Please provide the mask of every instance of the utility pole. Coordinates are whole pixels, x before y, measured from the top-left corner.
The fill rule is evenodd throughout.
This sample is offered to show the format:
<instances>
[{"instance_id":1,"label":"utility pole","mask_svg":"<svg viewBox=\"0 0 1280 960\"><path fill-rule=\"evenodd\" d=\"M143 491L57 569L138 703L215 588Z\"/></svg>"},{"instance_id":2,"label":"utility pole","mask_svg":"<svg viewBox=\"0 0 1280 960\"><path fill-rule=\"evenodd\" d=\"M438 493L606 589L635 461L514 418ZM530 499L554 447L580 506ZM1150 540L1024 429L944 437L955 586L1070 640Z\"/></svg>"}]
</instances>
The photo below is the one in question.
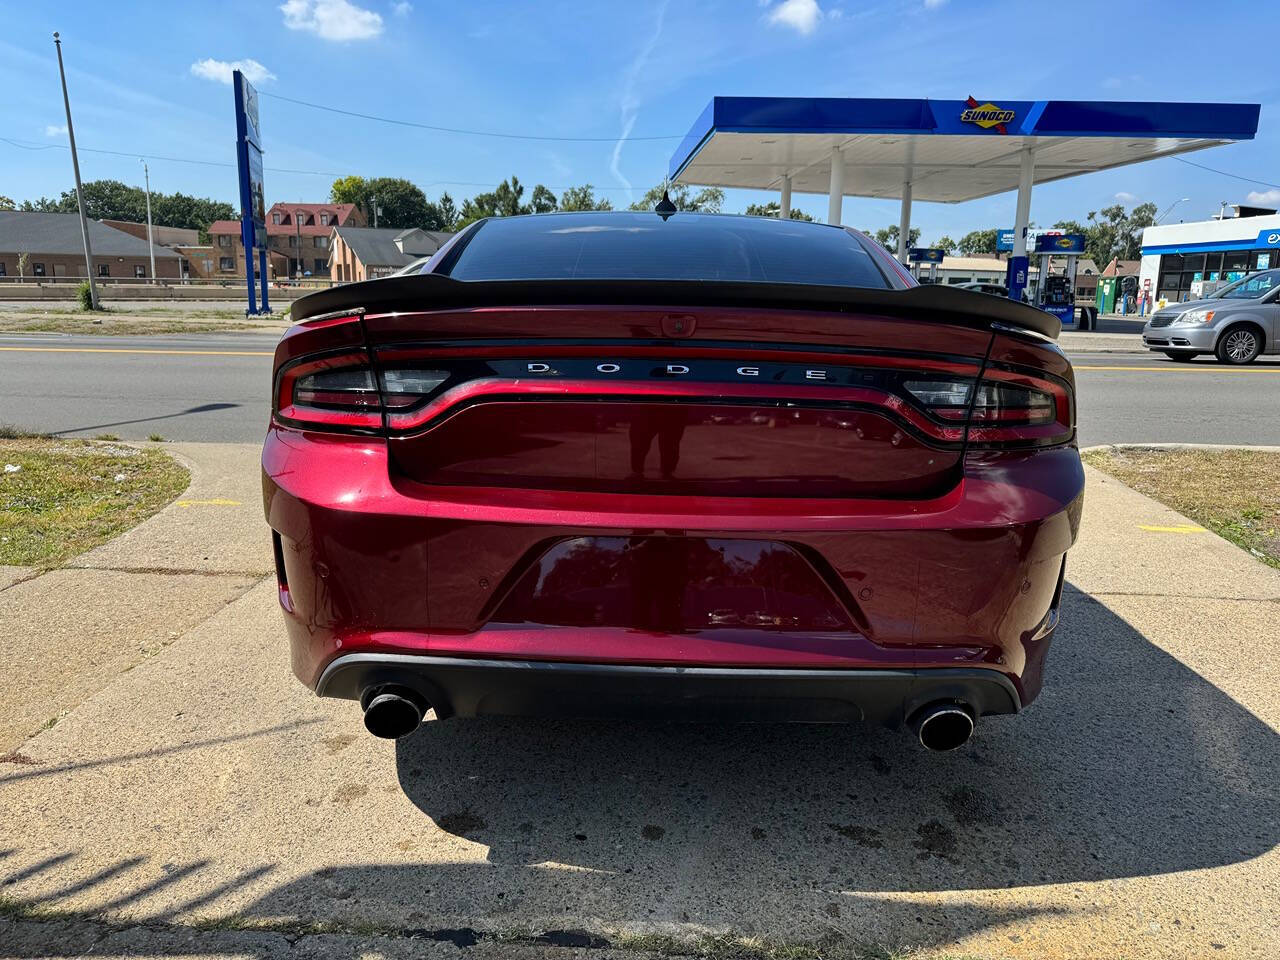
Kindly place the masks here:
<instances>
[{"instance_id":1,"label":"utility pole","mask_svg":"<svg viewBox=\"0 0 1280 960\"><path fill-rule=\"evenodd\" d=\"M302 249L300 229L301 223L301 212L295 209L294 214L296 234L296 248L295 252L296 262L295 278L300 280L302 276L302 260L301 255Z\"/></svg>"},{"instance_id":2,"label":"utility pole","mask_svg":"<svg viewBox=\"0 0 1280 960\"><path fill-rule=\"evenodd\" d=\"M154 253L154 242L152 232L152 221L149 185L149 172L147 163L143 158L144 176L146 186L147 234L150 257L150 282L154 284L156 277L156 273Z\"/></svg>"},{"instance_id":3,"label":"utility pole","mask_svg":"<svg viewBox=\"0 0 1280 960\"><path fill-rule=\"evenodd\" d=\"M60 41L58 32L53 33L57 52L72 161L86 264L87 279L90 289L92 309L96 311L101 308L93 271L92 255L76 148Z\"/></svg>"},{"instance_id":4,"label":"utility pole","mask_svg":"<svg viewBox=\"0 0 1280 960\"><path fill-rule=\"evenodd\" d=\"M371 197L371 203L373 210L374 228L378 228L378 216L379 210L376 197Z\"/></svg>"}]
</instances>

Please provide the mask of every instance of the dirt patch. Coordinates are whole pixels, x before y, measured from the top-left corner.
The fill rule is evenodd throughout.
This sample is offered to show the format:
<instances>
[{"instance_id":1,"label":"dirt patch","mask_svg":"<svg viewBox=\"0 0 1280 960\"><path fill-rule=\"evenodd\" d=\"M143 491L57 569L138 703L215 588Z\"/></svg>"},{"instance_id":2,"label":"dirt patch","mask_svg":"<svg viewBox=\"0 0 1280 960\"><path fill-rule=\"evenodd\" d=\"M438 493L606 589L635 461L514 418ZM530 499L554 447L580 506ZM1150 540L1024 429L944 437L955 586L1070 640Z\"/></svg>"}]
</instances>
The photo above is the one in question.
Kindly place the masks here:
<instances>
[{"instance_id":1,"label":"dirt patch","mask_svg":"<svg viewBox=\"0 0 1280 960\"><path fill-rule=\"evenodd\" d=\"M1146 448L1111 448L1085 453L1084 462L1113 476L1134 489L1169 506L1245 550L1266 564L1280 569L1280 453L1242 450L1170 450Z\"/></svg>"},{"instance_id":2,"label":"dirt patch","mask_svg":"<svg viewBox=\"0 0 1280 960\"><path fill-rule=\"evenodd\" d=\"M917 827L918 840L912 842L919 851L918 858L924 860L934 857L950 860L956 852L957 842L954 832L937 820L932 820Z\"/></svg>"},{"instance_id":3,"label":"dirt patch","mask_svg":"<svg viewBox=\"0 0 1280 960\"><path fill-rule=\"evenodd\" d=\"M140 523L177 497L189 485L189 472L164 452L153 448L142 449L111 443L31 437L0 438L0 564L52 568Z\"/></svg>"}]
</instances>

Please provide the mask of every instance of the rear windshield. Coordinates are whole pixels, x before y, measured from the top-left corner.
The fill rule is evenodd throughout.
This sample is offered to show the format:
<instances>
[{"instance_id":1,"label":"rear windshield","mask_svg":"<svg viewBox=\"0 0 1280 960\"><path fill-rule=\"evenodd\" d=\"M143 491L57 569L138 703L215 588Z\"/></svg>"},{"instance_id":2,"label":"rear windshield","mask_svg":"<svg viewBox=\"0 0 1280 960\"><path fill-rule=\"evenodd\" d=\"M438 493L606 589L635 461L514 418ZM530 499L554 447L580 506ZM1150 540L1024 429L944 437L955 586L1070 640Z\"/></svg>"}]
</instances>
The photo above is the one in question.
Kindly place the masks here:
<instances>
[{"instance_id":1,"label":"rear windshield","mask_svg":"<svg viewBox=\"0 0 1280 960\"><path fill-rule=\"evenodd\" d=\"M839 285L885 289L891 285L860 240L845 229L803 222L753 217L678 213L665 220L653 213L542 214L483 222L447 273L462 281L490 280L612 279L693 280Z\"/></svg>"}]
</instances>

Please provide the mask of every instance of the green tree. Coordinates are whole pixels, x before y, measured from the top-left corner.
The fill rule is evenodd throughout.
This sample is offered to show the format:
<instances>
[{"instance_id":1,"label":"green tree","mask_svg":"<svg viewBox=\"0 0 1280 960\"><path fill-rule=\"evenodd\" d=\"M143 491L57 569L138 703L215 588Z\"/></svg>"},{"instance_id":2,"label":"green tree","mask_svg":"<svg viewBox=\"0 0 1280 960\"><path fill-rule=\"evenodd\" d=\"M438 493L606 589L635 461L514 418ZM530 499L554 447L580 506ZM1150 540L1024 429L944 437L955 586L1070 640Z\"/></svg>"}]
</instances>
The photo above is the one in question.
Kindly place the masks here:
<instances>
[{"instance_id":1,"label":"green tree","mask_svg":"<svg viewBox=\"0 0 1280 960\"><path fill-rule=\"evenodd\" d=\"M177 193L169 194L154 191L151 195L152 209L152 222L157 225L203 230L215 220L236 217L235 208L229 203ZM146 221L146 194L143 188L112 180L97 180L83 183L86 216L95 219L112 219L141 223ZM43 197L34 202L24 201L20 209L26 211L77 213L78 207L75 191L71 189L63 192L56 200Z\"/></svg>"},{"instance_id":2,"label":"green tree","mask_svg":"<svg viewBox=\"0 0 1280 960\"><path fill-rule=\"evenodd\" d=\"M943 249L947 255L952 255L956 252L957 244L949 235L943 235L940 239L933 244L934 247Z\"/></svg>"},{"instance_id":3,"label":"green tree","mask_svg":"<svg viewBox=\"0 0 1280 960\"><path fill-rule=\"evenodd\" d=\"M773 218L778 218L781 210L780 201L770 201L765 204L749 204L743 214L750 216L757 216ZM815 222L815 218L796 208L792 208L790 219L810 222Z\"/></svg>"},{"instance_id":4,"label":"green tree","mask_svg":"<svg viewBox=\"0 0 1280 960\"><path fill-rule=\"evenodd\" d=\"M451 232L456 231L459 215L454 199L446 192L442 192L439 201L427 203L427 222L421 225L424 229Z\"/></svg>"},{"instance_id":5,"label":"green tree","mask_svg":"<svg viewBox=\"0 0 1280 960\"><path fill-rule=\"evenodd\" d=\"M893 224L874 232L874 239L892 253L896 254L898 245L899 229L898 224ZM907 247L911 248L918 244L921 233L920 228L911 228L908 236Z\"/></svg>"},{"instance_id":6,"label":"green tree","mask_svg":"<svg viewBox=\"0 0 1280 960\"><path fill-rule=\"evenodd\" d=\"M14 211L16 208L15 202L10 198L0 194L0 211Z\"/></svg>"},{"instance_id":7,"label":"green tree","mask_svg":"<svg viewBox=\"0 0 1280 960\"><path fill-rule=\"evenodd\" d=\"M963 236L956 245L961 254L967 256L974 256L984 254L995 255L997 248L997 239L998 231L994 228L971 231Z\"/></svg>"},{"instance_id":8,"label":"green tree","mask_svg":"<svg viewBox=\"0 0 1280 960\"><path fill-rule=\"evenodd\" d=\"M605 211L613 209L611 202L607 198L595 198L592 184L588 183L580 186L567 188L560 197L559 209L563 211Z\"/></svg>"},{"instance_id":9,"label":"green tree","mask_svg":"<svg viewBox=\"0 0 1280 960\"><path fill-rule=\"evenodd\" d=\"M1126 211L1122 204L1117 203L1097 211L1090 211L1087 216L1088 226L1083 228L1086 238L1086 253L1101 269L1114 258L1125 259L1135 259L1140 256L1142 230L1146 227L1153 225L1157 210L1156 205L1148 202L1135 206L1132 211Z\"/></svg>"},{"instance_id":10,"label":"green tree","mask_svg":"<svg viewBox=\"0 0 1280 960\"><path fill-rule=\"evenodd\" d=\"M179 192L171 194L152 193L152 214L154 224L206 231L209 224L219 219L236 219L237 213L230 203L187 195Z\"/></svg>"},{"instance_id":11,"label":"green tree","mask_svg":"<svg viewBox=\"0 0 1280 960\"><path fill-rule=\"evenodd\" d=\"M355 204L363 211L370 226L376 221L379 227L400 229L418 227L433 229L432 225L436 220L429 208L427 198L421 189L407 179L387 177L368 178L352 175L335 180L330 189L330 202ZM375 202L380 211L375 219L374 212Z\"/></svg>"},{"instance_id":12,"label":"green tree","mask_svg":"<svg viewBox=\"0 0 1280 960\"><path fill-rule=\"evenodd\" d=\"M531 199L532 212L538 214L554 212L558 209L558 201L554 193L548 187L538 183L534 188Z\"/></svg>"},{"instance_id":13,"label":"green tree","mask_svg":"<svg viewBox=\"0 0 1280 960\"><path fill-rule=\"evenodd\" d=\"M665 190L678 210L707 213L721 213L725 197L723 189L716 187L703 188L695 194L687 184L659 184L648 190L641 200L631 204L630 209L636 211L652 211L660 201Z\"/></svg>"}]
</instances>

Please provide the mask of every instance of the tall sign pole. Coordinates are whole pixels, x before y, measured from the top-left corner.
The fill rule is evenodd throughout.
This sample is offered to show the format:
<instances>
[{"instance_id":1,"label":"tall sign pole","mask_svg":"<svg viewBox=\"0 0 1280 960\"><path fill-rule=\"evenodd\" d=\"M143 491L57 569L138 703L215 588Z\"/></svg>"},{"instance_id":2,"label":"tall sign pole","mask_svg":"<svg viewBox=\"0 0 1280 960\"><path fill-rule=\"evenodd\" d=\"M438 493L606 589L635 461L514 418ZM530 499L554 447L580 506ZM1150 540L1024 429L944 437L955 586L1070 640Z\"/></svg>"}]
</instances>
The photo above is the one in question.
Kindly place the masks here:
<instances>
[{"instance_id":1,"label":"tall sign pole","mask_svg":"<svg viewBox=\"0 0 1280 960\"><path fill-rule=\"evenodd\" d=\"M147 229L147 235L150 257L151 283L154 284L156 277L151 207L151 203L149 187L149 171L147 163L143 160L146 195Z\"/></svg>"},{"instance_id":2,"label":"tall sign pole","mask_svg":"<svg viewBox=\"0 0 1280 960\"><path fill-rule=\"evenodd\" d=\"M100 309L100 303L93 271L93 265L90 240L85 209L70 107L62 55L59 33L55 31L53 35L57 52L71 154L85 257L87 278L90 289L92 310Z\"/></svg>"},{"instance_id":3,"label":"tall sign pole","mask_svg":"<svg viewBox=\"0 0 1280 960\"><path fill-rule=\"evenodd\" d=\"M245 256L249 314L270 313L266 272L266 212L263 179L262 144L259 125L258 96L241 71L237 70L232 74L236 108L237 146L237 164L239 175L242 218L242 240ZM255 251L258 255L261 292L261 309L259 310L255 297L254 258Z\"/></svg>"}]
</instances>

